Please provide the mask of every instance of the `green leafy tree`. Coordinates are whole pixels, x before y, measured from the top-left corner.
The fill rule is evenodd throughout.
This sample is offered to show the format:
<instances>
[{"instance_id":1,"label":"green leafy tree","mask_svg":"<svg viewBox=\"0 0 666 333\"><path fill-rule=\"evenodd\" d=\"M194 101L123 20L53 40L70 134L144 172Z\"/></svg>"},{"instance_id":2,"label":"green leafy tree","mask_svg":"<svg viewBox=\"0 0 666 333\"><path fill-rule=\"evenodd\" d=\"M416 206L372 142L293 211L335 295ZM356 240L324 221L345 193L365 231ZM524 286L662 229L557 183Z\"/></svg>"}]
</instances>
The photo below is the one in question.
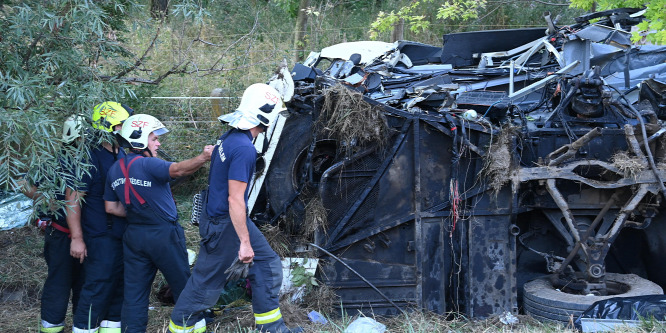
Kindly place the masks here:
<instances>
[{"instance_id":1,"label":"green leafy tree","mask_svg":"<svg viewBox=\"0 0 666 333\"><path fill-rule=\"evenodd\" d=\"M389 12L380 12L375 20L371 25L370 34L371 38L376 39L382 33L390 30L403 19L413 33L419 33L432 29L433 21L437 20L461 25L483 20L492 20L494 16L501 16L500 12L507 8L511 8L513 12L508 19L515 21L525 22L524 18L541 15L533 15L535 11L542 12L548 8L562 8L562 6L570 6L569 10L557 10L565 12L566 16L580 14L579 10L590 10L594 9L601 10L625 7L646 8L645 16L646 20L637 26L639 31L634 33L634 40L637 41L645 36L649 41L659 44L666 44L666 0L647 1L643 0L578 0L562 1L558 0L540 1L507 0L493 1L482 0L478 1L468 0L446 0L441 3L433 0L414 0L396 10ZM429 15L433 5L437 5L436 15Z\"/></svg>"},{"instance_id":2,"label":"green leafy tree","mask_svg":"<svg viewBox=\"0 0 666 333\"><path fill-rule=\"evenodd\" d=\"M420 32L429 29L431 22L427 19L425 15L419 14L420 8L429 3L434 3L434 0L421 0L419 1L414 1L396 11L392 11L388 13L382 11L378 15L376 20L371 24L370 37L374 39L377 38L378 34L389 30L401 20L408 24L412 32ZM472 19L478 18L480 10L486 7L487 0L446 0L437 10L436 18L441 20L466 21Z\"/></svg>"},{"instance_id":3,"label":"green leafy tree","mask_svg":"<svg viewBox=\"0 0 666 333\"><path fill-rule=\"evenodd\" d=\"M632 0L571 0L571 6L588 10L592 9L596 3L596 10L602 10L625 7L636 8L645 8L646 11L644 15L646 19L637 26L639 31L633 33L632 40L637 41L644 37L648 40L656 44L666 44L666 0L654 0L650 1Z\"/></svg>"},{"instance_id":4,"label":"green leafy tree","mask_svg":"<svg viewBox=\"0 0 666 333\"><path fill-rule=\"evenodd\" d=\"M137 0L57 0L53 1L31 0L0 0L0 149L0 190L18 191L25 185L24 178L34 184L38 182L43 193L42 208L48 207L51 198L65 190L65 184L61 161L67 162L72 179L79 179L87 170L86 147L114 139L108 134L90 134L80 147L64 146L60 140L63 121L72 114L80 114L90 119L93 106L107 100L122 102L128 105L139 105L138 97L145 95L171 75L194 75L198 73L214 74L224 71L218 59L207 69L185 57L173 58L170 63L156 63L151 61L164 31L174 31L169 24L181 26L180 41L190 38L190 43L180 43L179 54L186 54L194 43L211 45L200 38L202 28L208 13L204 7L206 0L175 0L170 2L169 22L163 17L157 20L150 19L150 7ZM131 34L139 31L138 26L153 34L140 38ZM188 37L187 32L198 30L199 37ZM84 129L89 133L95 133L88 123Z\"/></svg>"},{"instance_id":5,"label":"green leafy tree","mask_svg":"<svg viewBox=\"0 0 666 333\"><path fill-rule=\"evenodd\" d=\"M135 93L126 80L113 74L121 72L130 65L126 60L132 56L115 34L125 28L123 17L138 9L136 3L129 1L95 1L72 0L68 1L0 1L0 128L0 183L5 190L17 190L21 180L26 173L33 182L39 182L47 196L64 189L58 159L69 155L82 161L84 149L75 149L72 154L63 154L63 147L59 139L64 118L72 114L89 115L93 105L105 100L125 100L135 97ZM84 169L81 164L73 163L75 177L79 178ZM99 141L110 138L98 137Z\"/></svg>"}]
</instances>

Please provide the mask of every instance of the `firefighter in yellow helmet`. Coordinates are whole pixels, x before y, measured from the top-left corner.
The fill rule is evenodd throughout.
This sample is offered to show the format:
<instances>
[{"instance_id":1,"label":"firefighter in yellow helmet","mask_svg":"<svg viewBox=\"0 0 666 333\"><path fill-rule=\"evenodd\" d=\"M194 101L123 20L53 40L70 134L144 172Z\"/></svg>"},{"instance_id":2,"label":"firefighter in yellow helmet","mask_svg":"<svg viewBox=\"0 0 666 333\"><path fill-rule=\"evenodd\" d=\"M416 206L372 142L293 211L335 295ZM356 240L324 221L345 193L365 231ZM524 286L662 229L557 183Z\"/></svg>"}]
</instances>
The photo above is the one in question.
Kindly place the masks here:
<instances>
[{"instance_id":1,"label":"firefighter in yellow helmet","mask_svg":"<svg viewBox=\"0 0 666 333\"><path fill-rule=\"evenodd\" d=\"M123 296L123 258L122 237L126 223L124 219L107 214L104 207L103 192L108 170L115 161L124 157L126 153L115 143L104 142L88 151L88 162L90 167L78 184L69 186L66 193L66 200L68 207L67 222L71 235L70 255L83 263L84 280L77 307L73 317L73 333L82 333L97 332L101 333L120 332L120 319ZM118 131L124 122L133 112L131 108L116 102L106 101L94 107L92 117L93 135L101 135L105 132L112 133Z\"/></svg>"},{"instance_id":2,"label":"firefighter in yellow helmet","mask_svg":"<svg viewBox=\"0 0 666 333\"><path fill-rule=\"evenodd\" d=\"M208 199L199 226L202 239L198 258L187 284L173 310L169 327L170 332L179 333L205 332L206 326L203 311L214 305L225 285L225 270L230 271L238 269L246 271L252 287L252 305L257 329L263 332L302 332L300 328L288 329L283 320L279 306L279 291L282 281L282 271L281 260L255 225L246 215L248 196L248 185L254 173L257 153L252 141L276 121L279 113L286 109L279 93L272 87L261 83L248 86L236 111L218 118L222 122L233 128L220 137L212 155L209 178Z\"/></svg>"}]
</instances>

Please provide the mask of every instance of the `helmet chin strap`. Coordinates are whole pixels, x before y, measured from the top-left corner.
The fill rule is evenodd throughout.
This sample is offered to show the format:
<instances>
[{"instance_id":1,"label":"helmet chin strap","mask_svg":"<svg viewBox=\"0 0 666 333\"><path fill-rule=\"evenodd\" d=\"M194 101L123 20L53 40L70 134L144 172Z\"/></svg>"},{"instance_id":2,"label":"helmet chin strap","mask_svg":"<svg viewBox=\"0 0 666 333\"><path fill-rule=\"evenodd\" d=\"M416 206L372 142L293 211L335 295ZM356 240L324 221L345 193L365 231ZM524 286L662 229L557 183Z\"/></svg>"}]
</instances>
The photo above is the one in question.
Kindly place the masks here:
<instances>
[{"instance_id":1,"label":"helmet chin strap","mask_svg":"<svg viewBox=\"0 0 666 333\"><path fill-rule=\"evenodd\" d=\"M130 149L130 151L136 154L141 155L143 156L145 152L149 152L147 153L151 156L149 157L155 157L152 153L148 148L143 148L145 149Z\"/></svg>"}]
</instances>

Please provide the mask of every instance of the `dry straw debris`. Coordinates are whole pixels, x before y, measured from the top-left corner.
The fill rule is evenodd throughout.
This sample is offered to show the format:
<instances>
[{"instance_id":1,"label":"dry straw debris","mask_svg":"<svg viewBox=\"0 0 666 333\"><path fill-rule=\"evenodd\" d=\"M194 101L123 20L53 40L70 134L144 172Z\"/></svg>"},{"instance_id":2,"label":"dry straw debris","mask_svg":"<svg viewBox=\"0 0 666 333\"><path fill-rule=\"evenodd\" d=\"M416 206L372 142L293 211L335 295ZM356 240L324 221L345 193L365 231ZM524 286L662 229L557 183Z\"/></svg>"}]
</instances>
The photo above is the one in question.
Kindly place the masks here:
<instances>
[{"instance_id":1,"label":"dry straw debris","mask_svg":"<svg viewBox=\"0 0 666 333\"><path fill-rule=\"evenodd\" d=\"M326 232L327 228L327 217L328 211L323 205L321 197L317 195L314 195L307 204L305 208L305 220L302 233L304 238L310 240L314 240L314 235L317 230L321 230Z\"/></svg>"},{"instance_id":2,"label":"dry straw debris","mask_svg":"<svg viewBox=\"0 0 666 333\"><path fill-rule=\"evenodd\" d=\"M611 157L612 164L622 172L625 177L633 178L637 177L638 173L645 168L644 164L639 157L629 155L629 153L625 151L619 151Z\"/></svg>"},{"instance_id":3,"label":"dry straw debris","mask_svg":"<svg viewBox=\"0 0 666 333\"><path fill-rule=\"evenodd\" d=\"M494 139L487 152L483 173L488 180L490 186L496 193L510 180L512 163L510 150L513 134L513 130L508 127L504 127Z\"/></svg>"},{"instance_id":4,"label":"dry straw debris","mask_svg":"<svg viewBox=\"0 0 666 333\"><path fill-rule=\"evenodd\" d=\"M347 88L342 85L336 85L323 91L324 99L320 121L327 132L341 142L346 143L348 152L355 145L362 146L371 143L384 144L388 138L389 128L385 116L380 108L374 106L363 100L363 95L356 91Z\"/></svg>"},{"instance_id":5,"label":"dry straw debris","mask_svg":"<svg viewBox=\"0 0 666 333\"><path fill-rule=\"evenodd\" d=\"M288 236L280 229L278 225L263 224L259 227L262 233L263 233L272 249L282 258L286 257L292 254L292 247Z\"/></svg>"}]
</instances>

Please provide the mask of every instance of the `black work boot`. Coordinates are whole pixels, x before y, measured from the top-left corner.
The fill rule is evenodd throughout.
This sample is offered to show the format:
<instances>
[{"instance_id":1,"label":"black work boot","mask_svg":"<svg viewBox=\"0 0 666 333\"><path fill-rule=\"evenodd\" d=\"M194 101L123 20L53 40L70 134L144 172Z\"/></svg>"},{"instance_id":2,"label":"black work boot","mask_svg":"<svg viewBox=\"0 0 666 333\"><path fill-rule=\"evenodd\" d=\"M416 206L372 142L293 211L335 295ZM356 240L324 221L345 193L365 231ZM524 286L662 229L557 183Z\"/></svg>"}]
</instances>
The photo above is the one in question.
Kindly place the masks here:
<instances>
[{"instance_id":1,"label":"black work boot","mask_svg":"<svg viewBox=\"0 0 666 333\"><path fill-rule=\"evenodd\" d=\"M280 319L274 322L266 324L261 324L257 325L257 329L261 332L280 333L299 333L304 331L301 327L288 328L285 324L283 319Z\"/></svg>"}]
</instances>

